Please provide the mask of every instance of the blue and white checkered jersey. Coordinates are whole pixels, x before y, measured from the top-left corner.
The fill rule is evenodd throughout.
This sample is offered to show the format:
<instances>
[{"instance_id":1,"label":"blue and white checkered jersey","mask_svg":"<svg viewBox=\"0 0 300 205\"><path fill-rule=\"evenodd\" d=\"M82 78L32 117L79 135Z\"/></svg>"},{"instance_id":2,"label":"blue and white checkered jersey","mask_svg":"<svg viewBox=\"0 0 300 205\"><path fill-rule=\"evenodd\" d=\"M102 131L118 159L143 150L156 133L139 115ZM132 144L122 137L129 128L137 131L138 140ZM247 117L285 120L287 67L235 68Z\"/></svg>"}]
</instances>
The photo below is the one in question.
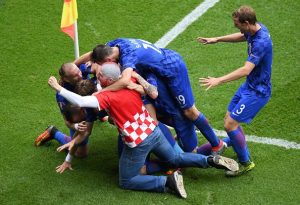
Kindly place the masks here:
<instances>
[{"instance_id":1,"label":"blue and white checkered jersey","mask_svg":"<svg viewBox=\"0 0 300 205\"><path fill-rule=\"evenodd\" d=\"M247 77L246 84L248 88L255 91L259 96L266 97L270 96L272 87L271 82L271 77L272 59L273 55L272 46L272 42L269 31L263 24L259 23L262 28L256 32L252 37L250 34L245 33L244 35L247 40L248 44L248 56L247 61L251 62L251 63L255 64L255 67Z\"/></svg>"}]
</instances>

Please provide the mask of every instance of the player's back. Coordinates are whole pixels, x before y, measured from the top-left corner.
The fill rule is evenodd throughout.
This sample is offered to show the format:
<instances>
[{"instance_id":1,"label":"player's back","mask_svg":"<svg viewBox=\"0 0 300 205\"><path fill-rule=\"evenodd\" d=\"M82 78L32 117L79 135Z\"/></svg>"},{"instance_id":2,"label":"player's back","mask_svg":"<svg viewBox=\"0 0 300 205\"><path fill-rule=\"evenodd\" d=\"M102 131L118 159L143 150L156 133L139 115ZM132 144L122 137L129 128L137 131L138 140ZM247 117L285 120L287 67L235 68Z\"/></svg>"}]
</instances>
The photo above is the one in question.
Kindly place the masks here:
<instances>
[{"instance_id":1,"label":"player's back","mask_svg":"<svg viewBox=\"0 0 300 205\"><path fill-rule=\"evenodd\" d=\"M177 53L171 50L158 48L153 44L147 41L139 39L120 38L106 43L111 47L118 47L120 50L120 55L119 62L123 71L126 68L130 67L136 70L140 73L141 71L145 70L153 72L162 77L168 77L173 76L173 70L171 65L174 65L174 61L176 61L181 57Z\"/></svg>"}]
</instances>

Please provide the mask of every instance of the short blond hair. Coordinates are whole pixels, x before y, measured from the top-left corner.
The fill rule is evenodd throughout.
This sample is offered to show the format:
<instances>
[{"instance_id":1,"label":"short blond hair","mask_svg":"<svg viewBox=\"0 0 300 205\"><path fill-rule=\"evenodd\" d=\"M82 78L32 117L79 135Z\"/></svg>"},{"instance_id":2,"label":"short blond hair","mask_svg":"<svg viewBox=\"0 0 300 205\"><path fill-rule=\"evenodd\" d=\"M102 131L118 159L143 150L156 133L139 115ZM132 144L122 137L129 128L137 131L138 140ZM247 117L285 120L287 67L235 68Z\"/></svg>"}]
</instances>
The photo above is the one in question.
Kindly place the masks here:
<instances>
[{"instance_id":1,"label":"short blond hair","mask_svg":"<svg viewBox=\"0 0 300 205\"><path fill-rule=\"evenodd\" d=\"M232 15L233 18L237 18L238 19L240 23L245 23L247 20L250 24L254 24L253 25L257 22L255 10L252 7L248 6L244 6L246 5L242 6L238 9L233 12Z\"/></svg>"}]
</instances>

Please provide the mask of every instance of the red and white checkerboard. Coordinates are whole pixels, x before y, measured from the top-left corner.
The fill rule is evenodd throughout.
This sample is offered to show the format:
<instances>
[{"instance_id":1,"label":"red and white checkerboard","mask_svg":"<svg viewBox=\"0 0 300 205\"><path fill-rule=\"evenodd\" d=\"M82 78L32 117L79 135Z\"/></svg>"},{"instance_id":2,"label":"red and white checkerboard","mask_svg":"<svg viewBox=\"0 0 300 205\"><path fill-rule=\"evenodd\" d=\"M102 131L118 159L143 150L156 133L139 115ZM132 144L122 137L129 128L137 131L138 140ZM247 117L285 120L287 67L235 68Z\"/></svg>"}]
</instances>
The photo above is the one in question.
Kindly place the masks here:
<instances>
[{"instance_id":1,"label":"red and white checkerboard","mask_svg":"<svg viewBox=\"0 0 300 205\"><path fill-rule=\"evenodd\" d=\"M123 130L121 130L122 135L124 136L124 140L127 145L132 148L135 147L143 141L147 136L151 134L157 125L157 124L151 117L143 105L142 107L142 113L136 113L134 116L135 121L134 122L126 121L123 126Z\"/></svg>"}]
</instances>

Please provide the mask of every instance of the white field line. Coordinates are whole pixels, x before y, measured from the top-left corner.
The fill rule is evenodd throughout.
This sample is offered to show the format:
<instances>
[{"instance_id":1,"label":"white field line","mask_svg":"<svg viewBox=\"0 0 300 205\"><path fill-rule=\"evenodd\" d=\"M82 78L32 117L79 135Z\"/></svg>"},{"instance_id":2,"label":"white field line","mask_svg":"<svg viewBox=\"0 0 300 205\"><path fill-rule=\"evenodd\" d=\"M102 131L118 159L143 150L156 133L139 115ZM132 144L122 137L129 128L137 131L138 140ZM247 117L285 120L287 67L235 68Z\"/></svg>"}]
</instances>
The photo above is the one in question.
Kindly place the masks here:
<instances>
[{"instance_id":1,"label":"white field line","mask_svg":"<svg viewBox=\"0 0 300 205\"><path fill-rule=\"evenodd\" d=\"M161 48L165 47L172 41L180 34L191 24L204 14L207 10L215 5L220 0L206 0L203 2L191 12L186 16L179 22L169 31L161 38L155 43L156 46Z\"/></svg>"},{"instance_id":2,"label":"white field line","mask_svg":"<svg viewBox=\"0 0 300 205\"><path fill-rule=\"evenodd\" d=\"M298 144L295 142L293 142L281 139L272 138L264 137L260 137L253 135L246 135L246 140L249 142L253 142L257 143L273 145L286 148L287 149L300 149L300 144ZM225 131L215 130L214 130L217 136L223 137L227 137L227 133ZM198 130L195 132L200 133Z\"/></svg>"},{"instance_id":3,"label":"white field line","mask_svg":"<svg viewBox=\"0 0 300 205\"><path fill-rule=\"evenodd\" d=\"M156 46L161 47L165 47L171 42L180 34L190 25L200 17L210 8L214 6L220 0L206 0L203 2L190 13L185 17L170 30L161 38L155 43ZM260 137L253 135L246 135L246 137L247 141L252 142L273 145L286 148L287 149L300 149L300 144L295 143L297 142L292 142L285 140L273 138L264 137ZM225 131L215 130L214 130L217 136L223 137L227 137L227 133ZM198 129L197 132L199 133Z\"/></svg>"}]
</instances>

